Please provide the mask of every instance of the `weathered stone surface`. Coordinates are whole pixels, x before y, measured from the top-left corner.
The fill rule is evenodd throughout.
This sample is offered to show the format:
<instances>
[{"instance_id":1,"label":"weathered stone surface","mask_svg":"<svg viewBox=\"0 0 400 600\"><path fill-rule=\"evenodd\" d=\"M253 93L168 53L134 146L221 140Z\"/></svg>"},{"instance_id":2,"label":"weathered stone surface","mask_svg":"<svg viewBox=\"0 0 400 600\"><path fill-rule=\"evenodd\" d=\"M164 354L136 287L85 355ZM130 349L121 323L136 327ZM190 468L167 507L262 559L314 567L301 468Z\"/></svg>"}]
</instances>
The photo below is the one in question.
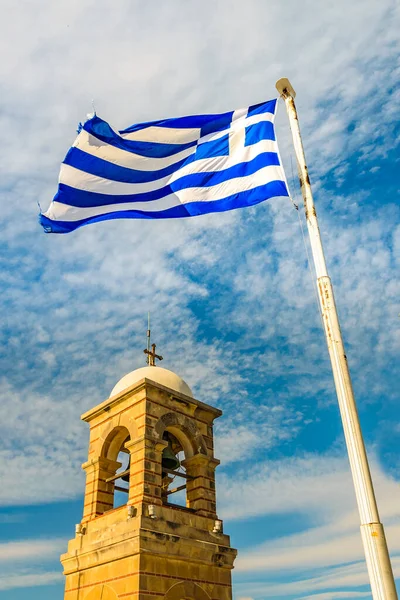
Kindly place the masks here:
<instances>
[{"instance_id":1,"label":"weathered stone surface","mask_svg":"<svg viewBox=\"0 0 400 600\"><path fill-rule=\"evenodd\" d=\"M66 577L65 600L147 600L152 599L181 600L185 598L196 600L231 600L231 571L236 554L227 535L213 532L216 515L215 468L220 462L213 457L213 420L222 413L216 409L164 386L145 379L89 411L82 418L91 425L88 460L83 466L87 476L83 516L80 531L68 544L68 551L60 557ZM187 509L163 503L167 496L161 494L161 456L166 444L162 436L168 430L178 441L184 451L187 480ZM130 455L130 475L128 505L113 509L114 481L108 481L122 464L116 461L122 446ZM149 505L154 505L155 518L150 518Z\"/></svg>"}]
</instances>

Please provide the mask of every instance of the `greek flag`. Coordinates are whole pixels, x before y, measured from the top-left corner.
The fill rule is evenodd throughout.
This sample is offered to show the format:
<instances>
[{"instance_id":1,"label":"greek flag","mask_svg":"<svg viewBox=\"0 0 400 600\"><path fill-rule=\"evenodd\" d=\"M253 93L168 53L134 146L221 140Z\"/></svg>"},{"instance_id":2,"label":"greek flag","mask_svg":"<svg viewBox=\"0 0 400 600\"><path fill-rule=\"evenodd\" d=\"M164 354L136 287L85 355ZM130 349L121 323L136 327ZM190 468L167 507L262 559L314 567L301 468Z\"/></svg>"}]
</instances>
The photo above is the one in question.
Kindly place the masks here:
<instances>
[{"instance_id":1,"label":"greek flag","mask_svg":"<svg viewBox=\"0 0 400 600\"><path fill-rule=\"evenodd\" d=\"M46 232L67 233L87 224L117 218L154 219L187 217L251 206L273 197L289 195L275 136L274 123L277 99L226 113L189 116L136 124L118 133L96 114L85 122L61 166L58 190L46 213L40 214L40 222Z\"/></svg>"}]
</instances>

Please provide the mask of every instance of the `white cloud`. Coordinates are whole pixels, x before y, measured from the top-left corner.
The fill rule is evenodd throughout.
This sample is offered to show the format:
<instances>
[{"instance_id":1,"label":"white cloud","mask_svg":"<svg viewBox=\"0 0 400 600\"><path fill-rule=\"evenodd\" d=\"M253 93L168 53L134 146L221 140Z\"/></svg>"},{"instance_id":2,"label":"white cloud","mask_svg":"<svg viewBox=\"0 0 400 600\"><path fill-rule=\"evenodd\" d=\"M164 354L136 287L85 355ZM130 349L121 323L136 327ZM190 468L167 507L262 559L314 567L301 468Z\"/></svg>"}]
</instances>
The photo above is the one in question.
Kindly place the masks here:
<instances>
[{"instance_id":1,"label":"white cloud","mask_svg":"<svg viewBox=\"0 0 400 600\"><path fill-rule=\"evenodd\" d=\"M249 593L255 598L281 597L294 595L299 599L304 600L304 596L298 596L298 594L307 594L305 598L318 598L318 595L310 595L309 592L313 591L328 590L322 593L322 597L331 598L339 597L350 600L352 598L357 597L356 593L364 593L366 597L371 597L369 591L367 591L369 582L365 563L358 563L328 570L322 575L305 579L296 579L295 581L287 583L288 578L286 574L284 583L274 582L239 583L237 586L239 593ZM396 557L392 562L394 569L395 576L400 576L400 558ZM352 589L352 588L366 587L365 592ZM342 593L341 596L333 595Z\"/></svg>"},{"instance_id":2,"label":"white cloud","mask_svg":"<svg viewBox=\"0 0 400 600\"><path fill-rule=\"evenodd\" d=\"M353 598L361 598L370 597L370 591L364 592L354 592L344 591L346 592L338 591L333 591L320 594L315 594L308 596L304 596L298 600L333 600L342 599L349 600Z\"/></svg>"},{"instance_id":3,"label":"white cloud","mask_svg":"<svg viewBox=\"0 0 400 600\"><path fill-rule=\"evenodd\" d=\"M10 473L17 468L23 475L31 503L75 496L84 489L80 465L86 454L85 426L79 422L79 414L104 398L120 376L142 363L136 350L145 344L145 315L152 308L156 338L168 365L183 375L202 400L221 404L227 414L216 428L216 452L225 462L243 460L294 438L309 416L291 406L306 396L322 404L333 401L332 384L295 210L276 201L265 208L190 221L161 223L110 223L86 229L66 238L39 238L40 255L25 253L16 260L16 268L2 276L10 291L4 312L13 335L8 341L11 368L2 390L9 409L2 422L6 448L2 454L4 469L1 503L20 503L19 489ZM219 52L210 58L205 45L189 44L188 23L209 21L209 10L183 6L182 27L175 24L173 41L167 33L168 11L157 14L153 27L158 46L134 64L124 56L140 56L140 39L119 28L117 39L108 23L112 51L103 50L104 63L92 59L100 39L95 29L87 31L86 20L92 5L84 2L52 7L38 15L37 26L44 32L39 38L30 26L31 2L19 20L21 43L2 69L10 84L4 101L14 108L3 113L4 135L10 140L4 170L8 179L13 173L37 179L17 182L4 210L9 219L4 234L14 252L25 245L24 230L37 239L34 198L39 196L44 205L53 193L59 163L77 119L85 113L93 95L98 97L106 117L117 116L122 126L130 120L197 110L218 110L255 101L273 93L273 81L287 68L296 72L296 89L310 164L319 179L333 165L346 172L345 156L372 135L370 113L382 96L367 97L361 108L353 102L360 85L375 90L379 75L365 71L365 62L375 58L380 66L388 57L399 9L393 5L388 13L374 3L355 3L349 8L318 6L311 21L309 7L250 4L245 17L252 31L243 25L243 15L229 5L233 26L223 32L224 3L220 3L210 28L220 39ZM398 345L394 327L390 327L398 295L390 250L384 241L390 217L384 209L370 218L348 223L323 213L328 255L332 261L345 335L354 351L349 354L359 388L367 397L393 393L393 386L372 376L396 354ZM166 49L171 65L180 65L168 94L132 95L132 82L150 90L166 81L157 47ZM274 55L268 75L269 91L252 66L267 30ZM200 324L189 305L206 298L211 312L204 319L216 325L215 336L201 339ZM328 198L335 208L355 205L353 215L361 217L362 193L351 197ZM113 12L114 23L122 23L127 13L138 11L138 4L121 3ZM337 100L335 115L316 100L329 93ZM287 148L287 124L283 109L278 119L283 149ZM289 45L274 37L277 26L293 31ZM26 120L25 91L29 91L35 120ZM358 127L347 147L346 126L355 119ZM238 336L234 343L219 340L227 329ZM39 281L27 284L40 258ZM302 467L301 460L290 468L293 483ZM10 211L23 200L21 222ZM104 6L98 5L96 19L105 26ZM329 491L339 483L339 472L326 482ZM304 65L314 65L312 84L307 76ZM363 46L363 64L351 64ZM287 14L305 25L292 29ZM263 510L252 495L250 511ZM383 119L392 122L396 115L385 109ZM183 58L177 48L181 40L187 49ZM380 31L379 44L366 43ZM266 391L254 395L254 381ZM206 63L213 60L214 72L206 73ZM279 395L274 383L284 378ZM251 85L235 85L239 76ZM333 57L328 39L337 46ZM11 76L22 69L23 76L15 79ZM66 51L69 61L58 60ZM53 61L63 65L54 72ZM46 393L39 384L48 381ZM212 305L216 293L220 305ZM24 147L17 143L23 133ZM7 30L0 43L7 43ZM71 35L75 42L69 53ZM295 487L284 492L288 498ZM50 119L57 127L46 126Z\"/></svg>"},{"instance_id":4,"label":"white cloud","mask_svg":"<svg viewBox=\"0 0 400 600\"><path fill-rule=\"evenodd\" d=\"M49 585L62 582L65 578L61 572L53 571L40 573L19 572L11 575L5 574L0 575L0 591L8 590L16 588L25 588Z\"/></svg>"},{"instance_id":5,"label":"white cloud","mask_svg":"<svg viewBox=\"0 0 400 600\"><path fill-rule=\"evenodd\" d=\"M42 539L28 539L4 542L0 544L0 563L1 567L0 582L0 591L8 590L16 588L24 588L50 585L63 582L64 578L61 568L57 571L52 568L46 567L49 563L59 559L60 554L65 551L66 545L66 540L58 538L44 538Z\"/></svg>"},{"instance_id":6,"label":"white cloud","mask_svg":"<svg viewBox=\"0 0 400 600\"><path fill-rule=\"evenodd\" d=\"M65 539L39 539L37 540L22 540L0 543L0 563L11 561L14 563L21 561L25 561L29 560L34 562L44 560L58 555L61 551L65 549Z\"/></svg>"},{"instance_id":7,"label":"white cloud","mask_svg":"<svg viewBox=\"0 0 400 600\"><path fill-rule=\"evenodd\" d=\"M265 532L266 541L240 552L235 563L235 575L237 591L250 594L255 598L305 594L320 590L327 593L343 593L335 597L351 598L351 592L358 593L357 587L369 585L359 527L359 518L355 506L354 491L346 459L333 455L322 455L272 461L252 469L246 476L244 471L221 479L219 487L220 515L226 519L241 519L244 528L249 517L277 514L298 515L299 522L305 524L299 533L268 539L267 528ZM400 576L400 494L398 482L384 473L378 463L372 460L372 472L382 521L385 527L386 535L396 575ZM276 581L284 574L284 581ZM303 578L308 572L313 576Z\"/></svg>"},{"instance_id":8,"label":"white cloud","mask_svg":"<svg viewBox=\"0 0 400 600\"><path fill-rule=\"evenodd\" d=\"M0 504L21 503L21 483L31 503L75 496L84 489L80 465L86 454L87 432L78 415L105 398L119 377L142 363L147 309L153 310L154 336L167 366L183 375L201 400L220 405L226 413L216 429L216 452L226 462L238 462L234 480L220 474L221 515L231 518L296 511L315 521L310 532L282 539L275 555L269 543L240 555L238 565L254 564L307 569L322 559L336 565L345 540L347 560L361 560L352 493L345 459L334 455L304 455L299 442L298 457L255 464L295 437L334 400L332 381L296 213L290 203L274 202L245 211L178 222L124 222L100 224L64 237L43 236L36 225L37 199L45 209L55 190L59 164L74 136L75 127L96 101L96 111L118 128L139 120L203 111L226 110L275 96L274 81L285 74L293 79L321 225L363 419L368 402L394 402L396 358L399 350L396 266L400 256L399 211L384 200L380 209L369 210L370 195L367 174L389 163L396 138L399 69L397 59L400 8L395 1L271 2L229 0L205 0L199 5L176 0L155 6L135 0L121 0L111 9L106 1L5 2L0 28L0 49L7 60L0 63L0 122L4 149L0 163L2 239L9 251L0 278L6 292L0 296L5 332L2 434ZM396 532L395 483L376 466L378 488L385 491L379 502L389 520L388 537ZM338 566L337 581L350 581L348 591L322 592L313 598L363 597L351 587L367 584L362 561L353 571ZM318 582L270 586L271 595L296 594L329 588L329 572ZM276 122L288 177L292 179L288 121L282 108ZM29 586L60 576L51 573L23 574L17 580ZM255 461L251 476L238 461ZM24 475L16 484L14 472ZM260 587L253 598L264 596Z\"/></svg>"}]
</instances>

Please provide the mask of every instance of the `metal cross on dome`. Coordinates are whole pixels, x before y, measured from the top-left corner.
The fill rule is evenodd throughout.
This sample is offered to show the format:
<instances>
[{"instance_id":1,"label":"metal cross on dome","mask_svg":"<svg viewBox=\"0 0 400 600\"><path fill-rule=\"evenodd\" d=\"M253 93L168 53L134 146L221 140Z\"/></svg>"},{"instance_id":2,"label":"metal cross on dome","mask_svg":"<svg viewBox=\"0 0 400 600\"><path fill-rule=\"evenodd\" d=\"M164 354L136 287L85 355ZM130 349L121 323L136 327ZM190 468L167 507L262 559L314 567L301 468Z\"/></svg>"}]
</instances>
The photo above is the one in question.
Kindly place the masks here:
<instances>
[{"instance_id":1,"label":"metal cross on dome","mask_svg":"<svg viewBox=\"0 0 400 600\"><path fill-rule=\"evenodd\" d=\"M147 354L147 361L149 366L156 366L155 360L158 359L160 362L164 358L160 355L156 354L155 350L157 345L153 343L151 346L151 350L147 349L144 350L144 353Z\"/></svg>"}]
</instances>

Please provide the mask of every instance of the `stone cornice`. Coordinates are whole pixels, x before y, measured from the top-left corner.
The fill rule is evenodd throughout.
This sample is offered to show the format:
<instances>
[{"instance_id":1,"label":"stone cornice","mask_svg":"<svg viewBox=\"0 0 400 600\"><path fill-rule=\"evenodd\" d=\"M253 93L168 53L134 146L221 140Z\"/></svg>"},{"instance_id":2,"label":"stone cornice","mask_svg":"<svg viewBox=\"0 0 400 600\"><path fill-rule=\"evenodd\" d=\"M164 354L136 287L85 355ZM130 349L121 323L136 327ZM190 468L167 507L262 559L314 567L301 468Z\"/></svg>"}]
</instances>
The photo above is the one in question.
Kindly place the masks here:
<instances>
[{"instance_id":1,"label":"stone cornice","mask_svg":"<svg viewBox=\"0 0 400 600\"><path fill-rule=\"evenodd\" d=\"M118 394L109 398L100 404L81 415L81 419L86 422L90 422L90 421L104 412L108 412L109 410L125 400L134 393L145 389L149 386L158 389L167 393L171 399L176 398L179 402L183 402L193 407L195 411L196 408L213 414L215 419L216 418L222 415L222 411L218 409L186 395L162 385L147 378L144 378L137 382L130 387Z\"/></svg>"}]
</instances>

